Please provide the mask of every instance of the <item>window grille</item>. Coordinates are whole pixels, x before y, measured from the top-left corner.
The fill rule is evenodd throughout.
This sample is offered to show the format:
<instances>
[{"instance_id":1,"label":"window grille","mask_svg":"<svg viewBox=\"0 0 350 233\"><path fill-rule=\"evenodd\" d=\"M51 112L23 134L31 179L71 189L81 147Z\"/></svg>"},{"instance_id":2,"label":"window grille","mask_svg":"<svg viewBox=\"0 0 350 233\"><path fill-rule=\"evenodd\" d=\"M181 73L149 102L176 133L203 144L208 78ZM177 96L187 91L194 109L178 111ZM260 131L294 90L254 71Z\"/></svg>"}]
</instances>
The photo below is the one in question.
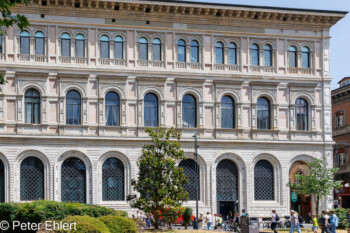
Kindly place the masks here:
<instances>
[{"instance_id":1,"label":"window grille","mask_svg":"<svg viewBox=\"0 0 350 233\"><path fill-rule=\"evenodd\" d=\"M22 161L20 168L20 201L43 200L44 198L44 166L42 162L39 158L33 157L28 157Z\"/></svg>"},{"instance_id":2,"label":"window grille","mask_svg":"<svg viewBox=\"0 0 350 233\"><path fill-rule=\"evenodd\" d=\"M199 175L199 168L197 165L197 172L196 169L196 162L192 159L185 159L187 160L182 160L179 165L179 167L183 168L185 176L187 176L188 180L189 180L188 183L184 184L183 186L184 190L185 190L188 192L189 200L196 200L196 183L198 180L198 186L199 200L200 198L200 180L198 179Z\"/></svg>"},{"instance_id":3,"label":"window grille","mask_svg":"<svg viewBox=\"0 0 350 233\"><path fill-rule=\"evenodd\" d=\"M254 192L255 200L274 200L274 173L272 165L267 161L265 160L261 160L255 165L254 170Z\"/></svg>"},{"instance_id":4,"label":"window grille","mask_svg":"<svg viewBox=\"0 0 350 233\"><path fill-rule=\"evenodd\" d=\"M103 179L102 183L103 193L103 201L112 201L121 200L119 201L125 200L124 193L124 166L122 162L118 159L116 158L109 158L103 163L102 172Z\"/></svg>"},{"instance_id":5,"label":"window grille","mask_svg":"<svg viewBox=\"0 0 350 233\"><path fill-rule=\"evenodd\" d=\"M5 200L5 171L4 164L1 159L0 162L0 202L4 202Z\"/></svg>"},{"instance_id":6,"label":"window grille","mask_svg":"<svg viewBox=\"0 0 350 233\"><path fill-rule=\"evenodd\" d=\"M220 201L236 201L238 198L238 170L234 162L230 160L226 159L220 162L217 167L216 172L216 184L217 196L218 206Z\"/></svg>"},{"instance_id":7,"label":"window grille","mask_svg":"<svg viewBox=\"0 0 350 233\"><path fill-rule=\"evenodd\" d=\"M61 169L61 200L64 202L73 202L86 203L86 169L84 163L80 159L76 158L67 158L63 163Z\"/></svg>"}]
</instances>

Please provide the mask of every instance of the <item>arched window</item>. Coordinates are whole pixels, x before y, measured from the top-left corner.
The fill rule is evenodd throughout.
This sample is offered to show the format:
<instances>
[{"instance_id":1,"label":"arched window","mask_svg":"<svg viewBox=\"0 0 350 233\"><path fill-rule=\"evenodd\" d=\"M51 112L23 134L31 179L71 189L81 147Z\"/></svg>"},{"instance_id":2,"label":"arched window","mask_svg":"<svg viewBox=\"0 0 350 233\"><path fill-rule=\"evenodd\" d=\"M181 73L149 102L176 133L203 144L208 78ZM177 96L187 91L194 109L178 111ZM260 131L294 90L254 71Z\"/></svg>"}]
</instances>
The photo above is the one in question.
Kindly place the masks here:
<instances>
[{"instance_id":1,"label":"arched window","mask_svg":"<svg viewBox=\"0 0 350 233\"><path fill-rule=\"evenodd\" d=\"M45 37L44 33L43 33L39 31L35 33L35 54L38 55L44 55L45 53Z\"/></svg>"},{"instance_id":2,"label":"arched window","mask_svg":"<svg viewBox=\"0 0 350 233\"><path fill-rule=\"evenodd\" d=\"M30 54L30 35L28 31L22 31L20 34L20 53L23 54Z\"/></svg>"},{"instance_id":3,"label":"arched window","mask_svg":"<svg viewBox=\"0 0 350 233\"><path fill-rule=\"evenodd\" d=\"M183 169L184 175L189 179L188 183L182 185L183 189L188 192L189 200L196 200L196 183L198 180L198 188L199 200L200 198L200 192L199 167L195 160L191 159L185 159L187 160L183 160L179 163L179 167Z\"/></svg>"},{"instance_id":4,"label":"arched window","mask_svg":"<svg viewBox=\"0 0 350 233\"><path fill-rule=\"evenodd\" d=\"M259 66L259 46L256 44L252 44L251 49L251 65L255 66Z\"/></svg>"},{"instance_id":5,"label":"arched window","mask_svg":"<svg viewBox=\"0 0 350 233\"><path fill-rule=\"evenodd\" d=\"M80 159L73 157L67 159L62 163L61 170L61 202L73 202L86 203L86 170L85 165Z\"/></svg>"},{"instance_id":6,"label":"arched window","mask_svg":"<svg viewBox=\"0 0 350 233\"><path fill-rule=\"evenodd\" d=\"M183 127L186 128L193 128L197 127L196 122L197 124L196 117L196 102L195 98L191 95L188 94L184 96L182 102L182 113Z\"/></svg>"},{"instance_id":7,"label":"arched window","mask_svg":"<svg viewBox=\"0 0 350 233\"><path fill-rule=\"evenodd\" d=\"M0 158L0 202L5 202L5 169L3 161Z\"/></svg>"},{"instance_id":8,"label":"arched window","mask_svg":"<svg viewBox=\"0 0 350 233\"><path fill-rule=\"evenodd\" d=\"M114 40L114 49L115 59L123 59L124 57L124 51L123 38L120 36L116 36Z\"/></svg>"},{"instance_id":9,"label":"arched window","mask_svg":"<svg viewBox=\"0 0 350 233\"><path fill-rule=\"evenodd\" d=\"M66 95L66 124L71 125L80 125L81 123L81 97L78 91L72 90L73 91L69 91Z\"/></svg>"},{"instance_id":10,"label":"arched window","mask_svg":"<svg viewBox=\"0 0 350 233\"><path fill-rule=\"evenodd\" d=\"M179 40L178 42L178 46L177 50L178 48L177 54L178 52L178 62L186 62L186 44L184 40Z\"/></svg>"},{"instance_id":11,"label":"arched window","mask_svg":"<svg viewBox=\"0 0 350 233\"><path fill-rule=\"evenodd\" d=\"M154 127L158 126L158 100L157 96L151 93L150 93L146 95L144 99L144 125L147 126Z\"/></svg>"},{"instance_id":12,"label":"arched window","mask_svg":"<svg viewBox=\"0 0 350 233\"><path fill-rule=\"evenodd\" d=\"M103 163L102 170L102 191L103 201L121 201L125 200L124 187L124 166L122 162L118 159L116 158L109 158Z\"/></svg>"},{"instance_id":13,"label":"arched window","mask_svg":"<svg viewBox=\"0 0 350 233\"><path fill-rule=\"evenodd\" d=\"M221 128L234 128L234 102L232 98L228 96L224 96L221 101Z\"/></svg>"},{"instance_id":14,"label":"arched window","mask_svg":"<svg viewBox=\"0 0 350 233\"><path fill-rule=\"evenodd\" d=\"M299 130L308 130L308 105L306 101L304 99L300 98L298 100L297 98L295 105L296 123L296 129Z\"/></svg>"},{"instance_id":15,"label":"arched window","mask_svg":"<svg viewBox=\"0 0 350 233\"><path fill-rule=\"evenodd\" d=\"M199 63L199 44L196 40L192 40L191 43L191 62L194 63Z\"/></svg>"},{"instance_id":16,"label":"arched window","mask_svg":"<svg viewBox=\"0 0 350 233\"><path fill-rule=\"evenodd\" d=\"M261 160L255 165L254 170L254 194L255 200L274 200L274 171L272 165L267 161L265 160Z\"/></svg>"},{"instance_id":17,"label":"arched window","mask_svg":"<svg viewBox=\"0 0 350 233\"><path fill-rule=\"evenodd\" d=\"M290 46L289 49L289 67L293 68L297 67L297 50L295 46Z\"/></svg>"},{"instance_id":18,"label":"arched window","mask_svg":"<svg viewBox=\"0 0 350 233\"><path fill-rule=\"evenodd\" d=\"M76 54L74 55L77 57L85 57L85 39L84 35L80 34L77 34L75 40L75 48L76 46L75 50Z\"/></svg>"},{"instance_id":19,"label":"arched window","mask_svg":"<svg viewBox=\"0 0 350 233\"><path fill-rule=\"evenodd\" d=\"M110 58L109 53L110 48L110 44L109 37L105 35L103 35L102 37L101 35L100 44L100 54L101 58Z\"/></svg>"},{"instance_id":20,"label":"arched window","mask_svg":"<svg viewBox=\"0 0 350 233\"><path fill-rule=\"evenodd\" d=\"M305 47L302 48L302 68L310 68L310 50L309 48L305 46Z\"/></svg>"},{"instance_id":21,"label":"arched window","mask_svg":"<svg viewBox=\"0 0 350 233\"><path fill-rule=\"evenodd\" d=\"M258 129L270 129L270 104L268 100L266 98L262 97L263 98L259 98L257 104L257 125Z\"/></svg>"},{"instance_id":22,"label":"arched window","mask_svg":"<svg viewBox=\"0 0 350 233\"><path fill-rule=\"evenodd\" d=\"M119 126L119 114L120 116L119 112L120 108L119 97L115 92L111 91L106 94L105 101L106 106L105 107L106 125L109 126Z\"/></svg>"},{"instance_id":23,"label":"arched window","mask_svg":"<svg viewBox=\"0 0 350 233\"><path fill-rule=\"evenodd\" d=\"M216 45L216 64L224 64L224 47L222 42L217 42Z\"/></svg>"},{"instance_id":24,"label":"arched window","mask_svg":"<svg viewBox=\"0 0 350 233\"><path fill-rule=\"evenodd\" d=\"M139 40L139 60L148 60L148 40L146 38L142 37Z\"/></svg>"},{"instance_id":25,"label":"arched window","mask_svg":"<svg viewBox=\"0 0 350 233\"><path fill-rule=\"evenodd\" d=\"M39 124L40 122L40 93L36 90L34 89L30 89L26 91L25 96L25 122L31 124Z\"/></svg>"},{"instance_id":26,"label":"arched window","mask_svg":"<svg viewBox=\"0 0 350 233\"><path fill-rule=\"evenodd\" d=\"M28 157L23 160L20 166L20 201L43 200L44 198L44 166L42 162L39 158L35 157Z\"/></svg>"},{"instance_id":27,"label":"arched window","mask_svg":"<svg viewBox=\"0 0 350 233\"><path fill-rule=\"evenodd\" d=\"M229 43L229 64L233 65L236 64L237 64L237 51L236 44L232 43Z\"/></svg>"},{"instance_id":28,"label":"arched window","mask_svg":"<svg viewBox=\"0 0 350 233\"><path fill-rule=\"evenodd\" d=\"M71 38L69 34L67 33L63 33L61 37L61 56L67 56L67 57L71 56Z\"/></svg>"},{"instance_id":29,"label":"arched window","mask_svg":"<svg viewBox=\"0 0 350 233\"><path fill-rule=\"evenodd\" d=\"M160 39L156 38L152 40L153 44L153 60L158 61L162 60L161 59L161 43Z\"/></svg>"},{"instance_id":30,"label":"arched window","mask_svg":"<svg viewBox=\"0 0 350 233\"><path fill-rule=\"evenodd\" d=\"M264 66L272 66L272 49L270 45L264 45Z\"/></svg>"}]
</instances>

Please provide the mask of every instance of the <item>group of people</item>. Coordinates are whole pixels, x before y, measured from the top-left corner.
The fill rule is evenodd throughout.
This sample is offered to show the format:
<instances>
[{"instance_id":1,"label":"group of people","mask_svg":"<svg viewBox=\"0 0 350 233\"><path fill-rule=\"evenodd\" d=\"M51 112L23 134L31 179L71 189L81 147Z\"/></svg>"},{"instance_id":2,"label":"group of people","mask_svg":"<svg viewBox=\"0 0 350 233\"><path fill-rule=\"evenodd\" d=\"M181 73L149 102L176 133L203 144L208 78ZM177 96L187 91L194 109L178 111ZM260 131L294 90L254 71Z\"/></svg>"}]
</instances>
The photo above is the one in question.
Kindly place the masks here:
<instances>
[{"instance_id":1,"label":"group of people","mask_svg":"<svg viewBox=\"0 0 350 233\"><path fill-rule=\"evenodd\" d=\"M149 214L145 214L141 211L137 211L136 214L136 218L141 220L141 221L145 223L146 229L150 229L151 227L151 222L153 217L152 214L148 213ZM132 218L135 218L135 215L132 215Z\"/></svg>"},{"instance_id":2,"label":"group of people","mask_svg":"<svg viewBox=\"0 0 350 233\"><path fill-rule=\"evenodd\" d=\"M215 229L222 230L223 218L221 214L218 215L216 214L215 213L213 217L210 213L211 212L207 212L205 219L202 213L201 212L198 221L198 225L196 218L194 218L193 225L193 229L203 229L205 225L202 224L205 223L208 230L211 230L212 228L212 226L214 226L213 228Z\"/></svg>"}]
</instances>

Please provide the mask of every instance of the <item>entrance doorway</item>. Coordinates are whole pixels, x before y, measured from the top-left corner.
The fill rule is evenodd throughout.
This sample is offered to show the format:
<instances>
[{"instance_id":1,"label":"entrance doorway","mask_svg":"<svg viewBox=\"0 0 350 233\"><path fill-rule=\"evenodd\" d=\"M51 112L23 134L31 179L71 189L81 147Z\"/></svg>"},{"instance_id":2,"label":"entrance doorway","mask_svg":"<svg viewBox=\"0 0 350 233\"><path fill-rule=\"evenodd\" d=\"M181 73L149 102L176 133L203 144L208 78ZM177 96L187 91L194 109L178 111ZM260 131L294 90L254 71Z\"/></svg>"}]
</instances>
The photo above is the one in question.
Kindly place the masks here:
<instances>
[{"instance_id":1,"label":"entrance doorway","mask_svg":"<svg viewBox=\"0 0 350 233\"><path fill-rule=\"evenodd\" d=\"M217 214L222 214L225 220L230 210L234 214L234 212L238 212L238 170L236 165L232 160L226 159L219 162L216 171L216 181L217 203Z\"/></svg>"}]
</instances>

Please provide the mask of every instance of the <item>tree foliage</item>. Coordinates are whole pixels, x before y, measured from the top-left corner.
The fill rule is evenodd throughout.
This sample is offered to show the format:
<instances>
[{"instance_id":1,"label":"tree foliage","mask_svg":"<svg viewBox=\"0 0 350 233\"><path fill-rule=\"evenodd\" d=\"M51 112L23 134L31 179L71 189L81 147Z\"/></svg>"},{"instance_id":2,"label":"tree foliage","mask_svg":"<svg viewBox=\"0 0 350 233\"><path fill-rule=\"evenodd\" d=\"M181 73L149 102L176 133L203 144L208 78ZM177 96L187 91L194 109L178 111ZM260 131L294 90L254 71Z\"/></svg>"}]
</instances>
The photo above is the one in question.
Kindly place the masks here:
<instances>
[{"instance_id":1,"label":"tree foliage","mask_svg":"<svg viewBox=\"0 0 350 233\"><path fill-rule=\"evenodd\" d=\"M132 180L132 186L139 194L139 196L133 195L128 197L132 207L137 208L153 215L155 228L158 229L161 219L164 219L169 222L174 220L183 213L182 203L188 200L188 193L183 189L182 185L188 182L187 178L184 174L183 169L176 166L176 161L185 159L184 151L180 149L180 144L179 142L182 135L173 128L166 130L160 128L152 129L148 128L146 131L152 139L152 143L143 146L142 150L142 154L137 164L139 171L137 180Z\"/></svg>"},{"instance_id":2,"label":"tree foliage","mask_svg":"<svg viewBox=\"0 0 350 233\"><path fill-rule=\"evenodd\" d=\"M327 197L328 195L332 195L333 190L336 190L342 188L342 181L334 181L335 174L339 168L331 168L327 167L327 160L325 155L321 159L315 158L312 162L308 163L309 169L309 174L295 174L295 179L299 182L292 183L290 182L286 185L299 194L314 195L316 202L316 214L319 215L319 203L320 199Z\"/></svg>"},{"instance_id":3,"label":"tree foliage","mask_svg":"<svg viewBox=\"0 0 350 233\"><path fill-rule=\"evenodd\" d=\"M0 8L1 12L0 23L0 35L4 35L9 27L16 25L20 28L21 31L29 25L27 18L23 15L18 14L14 15L12 13L12 9L15 5L20 4L26 4L26 5L32 0L0 0ZM0 85L5 84L5 81L2 75L0 73Z\"/></svg>"}]
</instances>

